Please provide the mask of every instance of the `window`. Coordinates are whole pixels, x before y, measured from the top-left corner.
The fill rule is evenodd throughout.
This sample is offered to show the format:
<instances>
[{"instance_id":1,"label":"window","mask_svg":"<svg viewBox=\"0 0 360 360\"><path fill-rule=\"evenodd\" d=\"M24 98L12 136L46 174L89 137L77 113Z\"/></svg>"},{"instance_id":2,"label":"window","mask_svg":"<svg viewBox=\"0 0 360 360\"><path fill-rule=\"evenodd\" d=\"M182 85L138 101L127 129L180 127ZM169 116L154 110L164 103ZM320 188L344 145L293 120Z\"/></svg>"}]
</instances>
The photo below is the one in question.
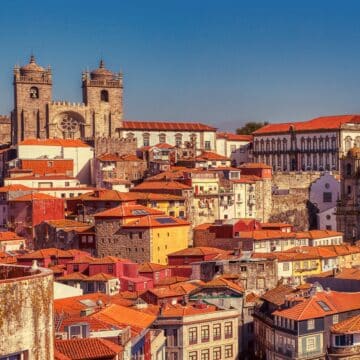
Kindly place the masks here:
<instances>
[{"instance_id":1,"label":"window","mask_svg":"<svg viewBox=\"0 0 360 360\"><path fill-rule=\"evenodd\" d=\"M100 94L101 101L104 102L109 102L109 94L107 90L102 90Z\"/></svg>"},{"instance_id":2,"label":"window","mask_svg":"<svg viewBox=\"0 0 360 360\"><path fill-rule=\"evenodd\" d=\"M309 319L307 322L307 330L311 330L315 329L315 320L313 319Z\"/></svg>"},{"instance_id":3,"label":"window","mask_svg":"<svg viewBox=\"0 0 360 360\"><path fill-rule=\"evenodd\" d=\"M316 350L316 341L315 337L308 337L310 338L306 338L306 351L309 352Z\"/></svg>"},{"instance_id":4,"label":"window","mask_svg":"<svg viewBox=\"0 0 360 360\"><path fill-rule=\"evenodd\" d=\"M201 326L201 342L208 342L209 340L209 326L207 325L205 326Z\"/></svg>"},{"instance_id":5,"label":"window","mask_svg":"<svg viewBox=\"0 0 360 360\"><path fill-rule=\"evenodd\" d=\"M284 262L283 265L283 271L289 271L289 267L290 267L288 262Z\"/></svg>"},{"instance_id":6,"label":"window","mask_svg":"<svg viewBox=\"0 0 360 360\"><path fill-rule=\"evenodd\" d=\"M193 328L189 328L189 345L192 345L197 343L197 328L195 327L191 327Z\"/></svg>"},{"instance_id":7,"label":"window","mask_svg":"<svg viewBox=\"0 0 360 360\"><path fill-rule=\"evenodd\" d=\"M141 239L143 238L143 233L141 232L138 233L138 238Z\"/></svg>"},{"instance_id":8,"label":"window","mask_svg":"<svg viewBox=\"0 0 360 360\"><path fill-rule=\"evenodd\" d=\"M175 137L175 145L178 147L182 145L182 134L176 134Z\"/></svg>"},{"instance_id":9,"label":"window","mask_svg":"<svg viewBox=\"0 0 360 360\"><path fill-rule=\"evenodd\" d=\"M233 326L232 322L225 322L225 337L226 339L234 337L233 336Z\"/></svg>"},{"instance_id":10,"label":"window","mask_svg":"<svg viewBox=\"0 0 360 360\"><path fill-rule=\"evenodd\" d=\"M198 359L197 356L197 352L193 352L195 351L189 353L189 360L197 360Z\"/></svg>"},{"instance_id":11,"label":"window","mask_svg":"<svg viewBox=\"0 0 360 360\"><path fill-rule=\"evenodd\" d=\"M31 87L30 90L30 98L34 99L38 99L39 97L39 89L36 87Z\"/></svg>"},{"instance_id":12,"label":"window","mask_svg":"<svg viewBox=\"0 0 360 360\"><path fill-rule=\"evenodd\" d=\"M201 350L201 360L209 360L210 358L210 354L208 349L204 350Z\"/></svg>"},{"instance_id":13,"label":"window","mask_svg":"<svg viewBox=\"0 0 360 360\"><path fill-rule=\"evenodd\" d=\"M226 345L225 348L225 358L232 358L233 356L233 346L231 345Z\"/></svg>"},{"instance_id":14,"label":"window","mask_svg":"<svg viewBox=\"0 0 360 360\"><path fill-rule=\"evenodd\" d=\"M335 324L339 322L339 316L340 315L337 314L333 315L332 321L333 319L333 324Z\"/></svg>"},{"instance_id":15,"label":"window","mask_svg":"<svg viewBox=\"0 0 360 360\"><path fill-rule=\"evenodd\" d=\"M323 202L326 203L332 202L332 193L330 192L323 192Z\"/></svg>"},{"instance_id":16,"label":"window","mask_svg":"<svg viewBox=\"0 0 360 360\"><path fill-rule=\"evenodd\" d=\"M263 278L257 278L256 281L256 288L259 289L264 289L265 287L265 279Z\"/></svg>"},{"instance_id":17,"label":"window","mask_svg":"<svg viewBox=\"0 0 360 360\"><path fill-rule=\"evenodd\" d=\"M214 342L216 340L220 340L221 338L221 324L217 324L219 323L213 325L213 338Z\"/></svg>"},{"instance_id":18,"label":"window","mask_svg":"<svg viewBox=\"0 0 360 360\"><path fill-rule=\"evenodd\" d=\"M23 353L18 353L10 355L5 356L0 358L0 360L18 360L27 359L28 357L28 353L26 352L21 352Z\"/></svg>"},{"instance_id":19,"label":"window","mask_svg":"<svg viewBox=\"0 0 360 360\"><path fill-rule=\"evenodd\" d=\"M213 350L213 360L221 360L221 347L215 347Z\"/></svg>"},{"instance_id":20,"label":"window","mask_svg":"<svg viewBox=\"0 0 360 360\"><path fill-rule=\"evenodd\" d=\"M259 272L264 272L265 269L264 264L258 264L257 269Z\"/></svg>"},{"instance_id":21,"label":"window","mask_svg":"<svg viewBox=\"0 0 360 360\"><path fill-rule=\"evenodd\" d=\"M159 135L159 143L166 143L166 134L162 133L160 134Z\"/></svg>"},{"instance_id":22,"label":"window","mask_svg":"<svg viewBox=\"0 0 360 360\"><path fill-rule=\"evenodd\" d=\"M143 136L143 146L149 146L150 144L150 134L148 133L144 133Z\"/></svg>"},{"instance_id":23,"label":"window","mask_svg":"<svg viewBox=\"0 0 360 360\"><path fill-rule=\"evenodd\" d=\"M353 334L348 334L344 335L341 335L335 336L335 345L338 346L348 346L353 345L354 341L353 340Z\"/></svg>"},{"instance_id":24,"label":"window","mask_svg":"<svg viewBox=\"0 0 360 360\"><path fill-rule=\"evenodd\" d=\"M351 176L352 172L352 168L351 164L348 163L346 166L346 174L347 176Z\"/></svg>"},{"instance_id":25,"label":"window","mask_svg":"<svg viewBox=\"0 0 360 360\"><path fill-rule=\"evenodd\" d=\"M241 272L246 272L247 271L247 267L245 266L241 266L240 268Z\"/></svg>"},{"instance_id":26,"label":"window","mask_svg":"<svg viewBox=\"0 0 360 360\"><path fill-rule=\"evenodd\" d=\"M236 152L236 145L231 145L230 147L230 151L233 153Z\"/></svg>"},{"instance_id":27,"label":"window","mask_svg":"<svg viewBox=\"0 0 360 360\"><path fill-rule=\"evenodd\" d=\"M211 150L211 141L205 141L205 150Z\"/></svg>"}]
</instances>

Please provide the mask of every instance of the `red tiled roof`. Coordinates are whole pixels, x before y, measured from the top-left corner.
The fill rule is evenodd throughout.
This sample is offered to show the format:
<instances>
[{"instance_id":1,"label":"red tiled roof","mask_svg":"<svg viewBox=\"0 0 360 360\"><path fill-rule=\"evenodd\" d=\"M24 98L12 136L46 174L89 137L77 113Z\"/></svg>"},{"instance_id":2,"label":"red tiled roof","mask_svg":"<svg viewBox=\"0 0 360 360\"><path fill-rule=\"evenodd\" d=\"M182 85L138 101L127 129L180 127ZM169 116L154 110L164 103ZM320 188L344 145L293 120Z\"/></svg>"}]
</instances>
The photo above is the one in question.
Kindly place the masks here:
<instances>
[{"instance_id":1,"label":"red tiled roof","mask_svg":"<svg viewBox=\"0 0 360 360\"><path fill-rule=\"evenodd\" d=\"M145 181L138 185L133 188L134 191L141 189L151 190L154 189L164 189L164 190L168 189L172 189L187 190L192 189L191 187L182 183L175 181Z\"/></svg>"},{"instance_id":2,"label":"red tiled roof","mask_svg":"<svg viewBox=\"0 0 360 360\"><path fill-rule=\"evenodd\" d=\"M6 186L0 187L0 193L5 193L13 191L26 191L31 190L31 188L21 184L11 184Z\"/></svg>"},{"instance_id":3,"label":"red tiled roof","mask_svg":"<svg viewBox=\"0 0 360 360\"><path fill-rule=\"evenodd\" d=\"M139 264L138 272L141 273L150 273L159 271L169 268L165 265L154 263L147 262L140 265Z\"/></svg>"},{"instance_id":4,"label":"red tiled roof","mask_svg":"<svg viewBox=\"0 0 360 360\"><path fill-rule=\"evenodd\" d=\"M225 278L220 276L220 277L215 278L212 280L202 285L203 288L210 288L219 287L228 288L234 290L234 291L243 293L244 291L244 287L232 281L228 280Z\"/></svg>"},{"instance_id":5,"label":"red tiled roof","mask_svg":"<svg viewBox=\"0 0 360 360\"><path fill-rule=\"evenodd\" d=\"M95 318L92 318L88 316L80 316L74 315L76 316L72 316L64 318L59 325L57 329L58 332L62 332L65 331L65 327L79 323L85 323L89 324L90 330L91 331L102 331L111 330L115 327L114 326L101 321Z\"/></svg>"},{"instance_id":6,"label":"red tiled roof","mask_svg":"<svg viewBox=\"0 0 360 360\"><path fill-rule=\"evenodd\" d=\"M9 200L9 201L13 202L16 201L21 201L19 202L25 201L44 200L52 200L56 199L59 200L59 198L47 194L41 193L33 193L25 195Z\"/></svg>"},{"instance_id":7,"label":"red tiled roof","mask_svg":"<svg viewBox=\"0 0 360 360\"><path fill-rule=\"evenodd\" d=\"M164 213L163 211L136 204L122 204L122 205L100 212L94 215L97 218L113 218L136 217L150 215L163 215Z\"/></svg>"},{"instance_id":8,"label":"red tiled roof","mask_svg":"<svg viewBox=\"0 0 360 360\"><path fill-rule=\"evenodd\" d=\"M210 255L227 254L230 252L228 251L217 248L207 247L191 247L168 254L168 256L174 257L175 256L181 256L179 257L186 256L197 256Z\"/></svg>"},{"instance_id":9,"label":"red tiled roof","mask_svg":"<svg viewBox=\"0 0 360 360\"><path fill-rule=\"evenodd\" d=\"M79 139L54 139L56 138L50 139L40 139L30 138L24 140L19 143L19 145L30 145L47 146L51 146L72 147L91 147Z\"/></svg>"},{"instance_id":10,"label":"red tiled roof","mask_svg":"<svg viewBox=\"0 0 360 360\"><path fill-rule=\"evenodd\" d=\"M187 305L185 306L178 304L173 305L167 304L163 310L161 316L164 317L171 317L186 316L197 315L216 312L215 311L217 310L216 306L212 305L203 304L197 305Z\"/></svg>"},{"instance_id":11,"label":"red tiled roof","mask_svg":"<svg viewBox=\"0 0 360 360\"><path fill-rule=\"evenodd\" d=\"M143 313L137 310L118 305L113 304L91 315L90 316L110 324L117 325L128 325L136 328L145 329L149 327L156 320L156 316L151 315Z\"/></svg>"},{"instance_id":12,"label":"red tiled roof","mask_svg":"<svg viewBox=\"0 0 360 360\"><path fill-rule=\"evenodd\" d=\"M107 359L110 357L114 357L119 354L122 353L123 349L121 346L114 343L108 340L100 338L86 338L82 339L58 340L55 341L55 347L57 351L70 358L73 360L88 360L95 359L93 360Z\"/></svg>"},{"instance_id":13,"label":"red tiled roof","mask_svg":"<svg viewBox=\"0 0 360 360\"><path fill-rule=\"evenodd\" d=\"M43 176L31 175L27 175L25 176L21 176L14 178L6 178L6 180L16 181L27 180L70 180L76 180L76 178L74 177L63 175L49 175Z\"/></svg>"},{"instance_id":14,"label":"red tiled roof","mask_svg":"<svg viewBox=\"0 0 360 360\"><path fill-rule=\"evenodd\" d=\"M0 243L1 241L18 240L24 240L24 238L18 235L14 232L8 231L0 231Z\"/></svg>"},{"instance_id":15,"label":"red tiled roof","mask_svg":"<svg viewBox=\"0 0 360 360\"><path fill-rule=\"evenodd\" d=\"M340 322L336 324L331 327L331 331L332 333L343 334L360 333L360 314L356 316L352 317Z\"/></svg>"},{"instance_id":16,"label":"red tiled roof","mask_svg":"<svg viewBox=\"0 0 360 360\"><path fill-rule=\"evenodd\" d=\"M236 134L232 133L224 132L219 132L215 135L217 135L217 138L221 139L222 138L231 141L235 141L250 142L253 140L253 136L251 135Z\"/></svg>"},{"instance_id":17,"label":"red tiled roof","mask_svg":"<svg viewBox=\"0 0 360 360\"><path fill-rule=\"evenodd\" d=\"M68 219L62 219L58 220L49 220L43 221L46 223L54 227L59 228L71 228L76 227L74 228L84 227L88 228L89 226L89 224Z\"/></svg>"},{"instance_id":18,"label":"red tiled roof","mask_svg":"<svg viewBox=\"0 0 360 360\"><path fill-rule=\"evenodd\" d=\"M302 298L293 298L298 301L298 303L289 308L275 311L273 314L279 316L295 320L304 320L322 317L338 313L360 309L360 293L350 293L330 291L320 291L310 297ZM329 310L324 309L319 302L322 302L328 306Z\"/></svg>"},{"instance_id":19,"label":"red tiled roof","mask_svg":"<svg viewBox=\"0 0 360 360\"><path fill-rule=\"evenodd\" d=\"M18 256L19 259L42 259L50 257L71 258L75 256L75 254L70 250L62 250L55 248L46 248L48 249L44 249L38 250L33 252ZM79 254L86 254L86 253L79 250L74 250Z\"/></svg>"},{"instance_id":20,"label":"red tiled roof","mask_svg":"<svg viewBox=\"0 0 360 360\"><path fill-rule=\"evenodd\" d=\"M230 159L222 155L218 154L214 152L207 151L203 151L200 155L196 157L196 160L204 160L209 161L213 160L220 161L225 161L230 160Z\"/></svg>"},{"instance_id":21,"label":"red tiled roof","mask_svg":"<svg viewBox=\"0 0 360 360\"><path fill-rule=\"evenodd\" d=\"M177 122L167 122L133 121L123 121L121 129L126 130L150 130L154 131L158 130L171 131L214 131L217 129L214 127L199 123Z\"/></svg>"},{"instance_id":22,"label":"red tiled roof","mask_svg":"<svg viewBox=\"0 0 360 360\"><path fill-rule=\"evenodd\" d=\"M360 115L337 115L333 116L327 116L319 117L309 120L301 122L293 122L283 123L269 124L257 130L252 134L259 135L275 133L288 133L291 129L298 132L315 131L322 131L338 129L344 124L350 123L354 123L356 124L360 123Z\"/></svg>"},{"instance_id":23,"label":"red tiled roof","mask_svg":"<svg viewBox=\"0 0 360 360\"><path fill-rule=\"evenodd\" d=\"M76 197L71 198L70 200L94 201L116 201L120 202L127 201L132 201L136 200L135 196L131 193L127 192L120 192L115 190L101 189L97 189L96 191L84 193Z\"/></svg>"},{"instance_id":24,"label":"red tiled roof","mask_svg":"<svg viewBox=\"0 0 360 360\"><path fill-rule=\"evenodd\" d=\"M138 200L159 201L169 201L174 200L183 201L184 197L176 195L170 194L159 193L143 192L139 192L131 191L131 193L130 193L134 200Z\"/></svg>"},{"instance_id":25,"label":"red tiled roof","mask_svg":"<svg viewBox=\"0 0 360 360\"><path fill-rule=\"evenodd\" d=\"M190 225L190 223L182 219L176 218L169 216L165 216L147 215L149 216L144 216L139 219L133 221L122 225L123 228L136 228L140 227L141 229L142 227L149 228L157 227L180 226L186 226Z\"/></svg>"},{"instance_id":26,"label":"red tiled roof","mask_svg":"<svg viewBox=\"0 0 360 360\"><path fill-rule=\"evenodd\" d=\"M167 149L171 149L175 148L175 146L165 143L159 143L155 145L151 148Z\"/></svg>"}]
</instances>

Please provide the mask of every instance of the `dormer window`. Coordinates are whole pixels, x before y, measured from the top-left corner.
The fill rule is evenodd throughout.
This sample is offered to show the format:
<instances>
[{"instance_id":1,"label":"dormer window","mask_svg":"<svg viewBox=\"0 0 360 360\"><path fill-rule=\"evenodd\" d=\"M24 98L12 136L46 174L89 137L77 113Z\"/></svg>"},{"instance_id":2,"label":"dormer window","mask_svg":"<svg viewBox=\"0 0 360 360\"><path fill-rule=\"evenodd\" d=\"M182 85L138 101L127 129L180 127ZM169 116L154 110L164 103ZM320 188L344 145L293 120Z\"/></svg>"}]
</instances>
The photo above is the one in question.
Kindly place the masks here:
<instances>
[{"instance_id":1,"label":"dormer window","mask_svg":"<svg viewBox=\"0 0 360 360\"><path fill-rule=\"evenodd\" d=\"M38 99L39 97L39 89L36 87L31 87L30 90L30 98L34 99Z\"/></svg>"}]
</instances>

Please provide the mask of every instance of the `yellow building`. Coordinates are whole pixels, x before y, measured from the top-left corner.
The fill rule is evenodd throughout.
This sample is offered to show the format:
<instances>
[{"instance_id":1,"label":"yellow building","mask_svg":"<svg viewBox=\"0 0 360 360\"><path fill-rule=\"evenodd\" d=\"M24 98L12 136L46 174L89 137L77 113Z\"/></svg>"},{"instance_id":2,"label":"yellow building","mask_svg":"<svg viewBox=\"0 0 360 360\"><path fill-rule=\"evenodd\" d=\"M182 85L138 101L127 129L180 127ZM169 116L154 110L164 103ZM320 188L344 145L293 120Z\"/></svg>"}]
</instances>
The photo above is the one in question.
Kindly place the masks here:
<instances>
[{"instance_id":1,"label":"yellow building","mask_svg":"<svg viewBox=\"0 0 360 360\"><path fill-rule=\"evenodd\" d=\"M183 197L177 195L157 193L150 193L134 192L130 193L139 204L146 206L150 208L155 208L164 212L166 215L181 218L187 218L185 200Z\"/></svg>"},{"instance_id":2,"label":"yellow building","mask_svg":"<svg viewBox=\"0 0 360 360\"><path fill-rule=\"evenodd\" d=\"M167 264L167 255L174 252L188 247L189 243L189 237L190 223L182 219L172 217L163 215L149 215L128 223L122 226L121 233L129 235L127 245L129 252L126 257L139 262L149 262L161 264ZM135 253L139 253L138 257L132 256ZM140 239L138 234L142 234Z\"/></svg>"}]
</instances>

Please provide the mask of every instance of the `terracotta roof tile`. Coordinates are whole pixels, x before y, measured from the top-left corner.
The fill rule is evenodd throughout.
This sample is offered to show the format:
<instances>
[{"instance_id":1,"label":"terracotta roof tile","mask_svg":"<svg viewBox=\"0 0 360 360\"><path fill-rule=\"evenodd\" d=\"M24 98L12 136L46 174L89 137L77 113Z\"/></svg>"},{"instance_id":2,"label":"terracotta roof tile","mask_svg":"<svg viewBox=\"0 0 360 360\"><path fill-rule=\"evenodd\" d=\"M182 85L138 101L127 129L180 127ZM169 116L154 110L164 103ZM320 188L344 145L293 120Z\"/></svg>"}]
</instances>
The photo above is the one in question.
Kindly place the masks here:
<instances>
[{"instance_id":1,"label":"terracotta roof tile","mask_svg":"<svg viewBox=\"0 0 360 360\"><path fill-rule=\"evenodd\" d=\"M19 143L19 145L27 145L48 146L52 146L71 147L91 147L79 139L40 139L30 138L24 140Z\"/></svg>"},{"instance_id":2,"label":"terracotta roof tile","mask_svg":"<svg viewBox=\"0 0 360 360\"><path fill-rule=\"evenodd\" d=\"M225 161L230 160L230 159L222 155L218 154L214 152L207 151L203 151L200 155L196 157L196 160L201 160L212 161L210 160L219 161Z\"/></svg>"},{"instance_id":3,"label":"terracotta roof tile","mask_svg":"<svg viewBox=\"0 0 360 360\"><path fill-rule=\"evenodd\" d=\"M188 226L191 224L190 223L182 219L169 216L165 216L147 215L149 216L144 216L139 219L130 222L122 225L123 228L143 228L141 227L149 228L157 227L180 226Z\"/></svg>"},{"instance_id":4,"label":"terracotta roof tile","mask_svg":"<svg viewBox=\"0 0 360 360\"><path fill-rule=\"evenodd\" d=\"M155 263L146 262L146 263L141 264L138 269L138 272L141 273L150 273L159 271L164 270L168 268L168 266Z\"/></svg>"},{"instance_id":5,"label":"terracotta roof tile","mask_svg":"<svg viewBox=\"0 0 360 360\"><path fill-rule=\"evenodd\" d=\"M0 231L0 243L1 241L18 240L24 240L24 238L18 235L14 232L8 231Z\"/></svg>"},{"instance_id":6,"label":"terracotta roof tile","mask_svg":"<svg viewBox=\"0 0 360 360\"><path fill-rule=\"evenodd\" d=\"M161 122L139 121L122 121L122 130L150 130L155 131L153 130L176 131L215 131L216 128L203 124L199 123L175 122Z\"/></svg>"},{"instance_id":7,"label":"terracotta roof tile","mask_svg":"<svg viewBox=\"0 0 360 360\"><path fill-rule=\"evenodd\" d=\"M360 123L360 115L336 115L332 116L328 116L318 117L310 120L299 122L277 123L273 124L269 124L257 130L252 134L259 135L275 133L286 133L292 130L297 132L316 131L323 131L337 129L341 128L342 125L349 123L353 123L357 124Z\"/></svg>"},{"instance_id":8,"label":"terracotta roof tile","mask_svg":"<svg viewBox=\"0 0 360 360\"><path fill-rule=\"evenodd\" d=\"M21 184L11 184L6 186L0 187L0 193L5 193L14 191L26 191L31 190L31 188Z\"/></svg>"},{"instance_id":9,"label":"terracotta roof tile","mask_svg":"<svg viewBox=\"0 0 360 360\"><path fill-rule=\"evenodd\" d=\"M192 189L192 187L176 181L145 181L140 184L134 187L132 191L143 190L147 190L162 189L166 190L167 189L171 189L188 190Z\"/></svg>"},{"instance_id":10,"label":"terracotta roof tile","mask_svg":"<svg viewBox=\"0 0 360 360\"><path fill-rule=\"evenodd\" d=\"M127 218L143 216L150 215L164 215L164 212L159 210L140 205L136 204L121 204L121 205L95 214L94 216L97 218Z\"/></svg>"},{"instance_id":11,"label":"terracotta roof tile","mask_svg":"<svg viewBox=\"0 0 360 360\"><path fill-rule=\"evenodd\" d=\"M161 316L163 317L167 317L190 316L203 314L216 312L215 311L217 310L216 306L213 305L199 304L188 305L184 306L179 304L173 305L171 305L167 304L165 308L162 311Z\"/></svg>"},{"instance_id":12,"label":"terracotta roof tile","mask_svg":"<svg viewBox=\"0 0 360 360\"><path fill-rule=\"evenodd\" d=\"M331 332L334 333L340 334L355 333L360 333L360 314L356 316L352 317L340 322L336 324L331 327Z\"/></svg>"},{"instance_id":13,"label":"terracotta roof tile","mask_svg":"<svg viewBox=\"0 0 360 360\"><path fill-rule=\"evenodd\" d=\"M186 256L201 256L210 255L227 254L230 252L228 251L217 248L207 247L189 247L169 254L167 255L172 257L177 256L181 256L179 257Z\"/></svg>"},{"instance_id":14,"label":"terracotta roof tile","mask_svg":"<svg viewBox=\"0 0 360 360\"><path fill-rule=\"evenodd\" d=\"M122 353L123 349L121 346L107 340L99 338L85 338L83 339L59 340L55 340L55 346L56 350L66 356L67 356L73 360L87 360L94 359L94 360L103 358L114 357L119 354Z\"/></svg>"},{"instance_id":15,"label":"terracotta roof tile","mask_svg":"<svg viewBox=\"0 0 360 360\"><path fill-rule=\"evenodd\" d=\"M58 199L59 201L59 198L47 194L41 193L33 193L21 196L20 196L14 199L8 200L12 202L16 201L15 202L19 201L20 202L25 201L44 200L51 200Z\"/></svg>"},{"instance_id":16,"label":"terracotta roof tile","mask_svg":"<svg viewBox=\"0 0 360 360\"><path fill-rule=\"evenodd\" d=\"M225 139L231 141L235 141L250 142L253 140L253 136L251 135L247 135L237 134L226 132L219 132L215 135L220 139Z\"/></svg>"}]
</instances>

